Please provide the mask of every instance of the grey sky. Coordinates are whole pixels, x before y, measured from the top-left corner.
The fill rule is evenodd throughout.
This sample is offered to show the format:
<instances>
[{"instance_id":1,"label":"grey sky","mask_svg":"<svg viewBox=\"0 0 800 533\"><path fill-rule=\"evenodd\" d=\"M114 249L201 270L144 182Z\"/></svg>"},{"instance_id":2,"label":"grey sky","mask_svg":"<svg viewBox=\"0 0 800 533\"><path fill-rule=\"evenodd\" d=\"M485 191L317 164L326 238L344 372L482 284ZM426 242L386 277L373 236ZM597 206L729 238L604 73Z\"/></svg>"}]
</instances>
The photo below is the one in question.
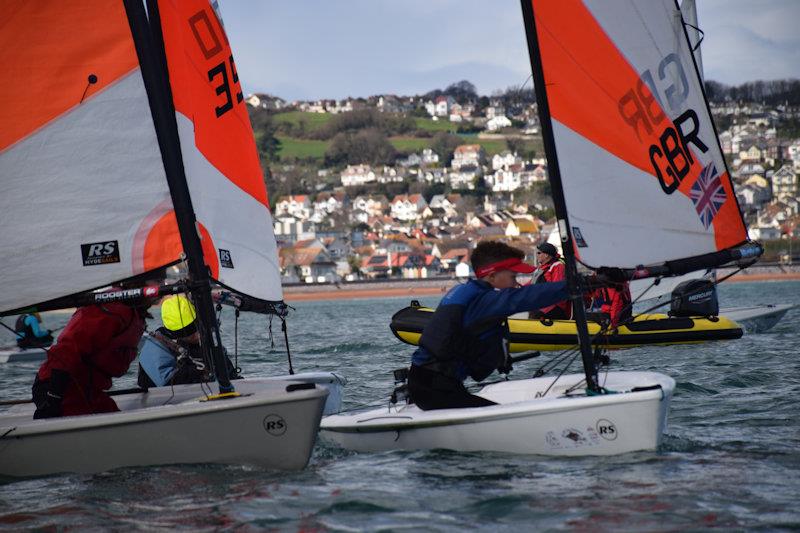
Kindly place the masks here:
<instances>
[{"instance_id":1,"label":"grey sky","mask_svg":"<svg viewBox=\"0 0 800 533\"><path fill-rule=\"evenodd\" d=\"M523 83L530 74L519 0L228 0L219 2L242 82L246 92L265 92L289 99L339 98L377 94L420 94L466 78L475 84L482 95ZM800 78L800 0L697 0L699 25L704 32L703 55L706 78L733 85L757 79Z\"/></svg>"}]
</instances>

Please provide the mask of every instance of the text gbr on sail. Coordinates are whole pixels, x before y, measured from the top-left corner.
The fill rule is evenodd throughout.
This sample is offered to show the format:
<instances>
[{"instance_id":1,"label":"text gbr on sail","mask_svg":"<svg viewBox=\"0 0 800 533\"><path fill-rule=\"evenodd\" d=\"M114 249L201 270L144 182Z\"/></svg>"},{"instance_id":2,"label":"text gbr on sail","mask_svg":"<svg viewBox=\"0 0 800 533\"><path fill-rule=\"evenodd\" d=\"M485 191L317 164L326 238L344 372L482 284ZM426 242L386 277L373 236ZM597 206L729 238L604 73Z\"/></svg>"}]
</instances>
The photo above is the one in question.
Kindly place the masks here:
<instances>
[{"instance_id":1,"label":"text gbr on sail","mask_svg":"<svg viewBox=\"0 0 800 533\"><path fill-rule=\"evenodd\" d=\"M649 159L663 192L672 194L688 174L695 160L688 144L693 145L704 154L709 149L699 136L699 118L692 108L684 110L673 122L664 126L657 138L654 137L665 118L665 100L672 114L681 110L689 94L689 86L685 72L677 54L671 53L662 59L656 70L657 77L648 69L643 72L638 80L635 88L631 88L618 100L618 109L624 121L633 129L640 141L644 132L644 140L652 143L649 148Z\"/></svg>"}]
</instances>

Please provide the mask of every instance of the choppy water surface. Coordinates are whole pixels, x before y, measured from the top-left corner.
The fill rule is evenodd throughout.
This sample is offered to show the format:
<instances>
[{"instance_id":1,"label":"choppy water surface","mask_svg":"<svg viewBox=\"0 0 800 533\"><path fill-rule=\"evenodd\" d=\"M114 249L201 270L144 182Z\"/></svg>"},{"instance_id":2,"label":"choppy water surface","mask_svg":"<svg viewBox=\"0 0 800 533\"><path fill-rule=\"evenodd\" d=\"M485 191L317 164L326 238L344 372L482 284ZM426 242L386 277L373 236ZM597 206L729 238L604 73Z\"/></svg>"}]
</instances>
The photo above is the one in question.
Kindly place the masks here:
<instances>
[{"instance_id":1,"label":"choppy water surface","mask_svg":"<svg viewBox=\"0 0 800 533\"><path fill-rule=\"evenodd\" d=\"M699 530L708 528L781 530L800 528L800 409L799 309L794 310L769 332L723 343L634 349L614 354L614 369L662 371L674 377L678 384L672 405L668 430L661 451L604 458L554 458L440 451L353 454L319 443L307 470L295 473L277 473L250 467L180 466L123 469L96 475L60 475L34 480L0 480L0 527L14 530L60 526L84 529L293 530L419 530L452 531L474 528L495 531L544 530ZM388 328L389 316L409 302L405 299L297 303L288 328L296 370L333 370L347 376L346 407L352 407L387 396L392 387L391 370L407 364L412 350L394 338ZM266 318L244 316L239 327L240 364L249 375L286 373L286 362L279 324L274 324L275 347L265 340ZM800 303L800 282L723 284L719 289L723 307L761 303ZM36 365L3 365L3 399L27 396ZM540 363L535 360L516 365L516 377L528 377ZM223 325L228 347L232 347L233 318L226 315ZM45 317L49 328L65 323L68 315ZM119 381L118 388L134 384L132 375ZM439 298L425 298L422 303L434 305Z\"/></svg>"}]
</instances>

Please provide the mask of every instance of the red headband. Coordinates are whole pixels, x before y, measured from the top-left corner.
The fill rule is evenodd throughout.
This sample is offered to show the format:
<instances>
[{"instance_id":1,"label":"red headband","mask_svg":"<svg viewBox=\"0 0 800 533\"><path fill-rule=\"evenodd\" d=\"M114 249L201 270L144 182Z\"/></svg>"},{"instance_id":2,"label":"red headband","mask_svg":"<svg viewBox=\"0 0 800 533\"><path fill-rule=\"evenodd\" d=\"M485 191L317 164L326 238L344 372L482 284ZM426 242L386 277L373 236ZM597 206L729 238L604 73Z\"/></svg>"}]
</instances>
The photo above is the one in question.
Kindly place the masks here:
<instances>
[{"instance_id":1,"label":"red headband","mask_svg":"<svg viewBox=\"0 0 800 533\"><path fill-rule=\"evenodd\" d=\"M493 263L482 267L476 270L476 277L481 278L485 277L493 273L505 270L511 270L517 272L526 272L530 273L534 269L517 258L511 258L505 260ZM519 268L518 265L524 265L524 268Z\"/></svg>"}]
</instances>

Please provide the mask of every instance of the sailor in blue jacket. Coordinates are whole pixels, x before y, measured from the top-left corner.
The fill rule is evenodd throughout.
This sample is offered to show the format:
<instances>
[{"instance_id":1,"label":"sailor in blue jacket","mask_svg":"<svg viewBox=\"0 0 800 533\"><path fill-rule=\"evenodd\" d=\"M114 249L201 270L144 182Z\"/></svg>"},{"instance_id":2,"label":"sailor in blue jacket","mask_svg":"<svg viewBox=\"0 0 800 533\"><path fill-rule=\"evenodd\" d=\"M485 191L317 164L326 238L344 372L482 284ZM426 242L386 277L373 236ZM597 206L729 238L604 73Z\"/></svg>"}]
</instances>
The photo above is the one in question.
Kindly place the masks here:
<instances>
[{"instance_id":1,"label":"sailor in blue jacket","mask_svg":"<svg viewBox=\"0 0 800 533\"><path fill-rule=\"evenodd\" d=\"M17 320L15 326L16 340L18 347L22 349L37 348L45 348L49 346L53 343L52 331L41 327L41 317L38 313L20 315Z\"/></svg>"},{"instance_id":2,"label":"sailor in blue jacket","mask_svg":"<svg viewBox=\"0 0 800 533\"><path fill-rule=\"evenodd\" d=\"M509 315L541 308L569 299L566 282L541 283L520 287L516 279L517 273L532 273L536 268L523 262L524 252L501 242L486 241L478 244L470 257L477 278L450 290L441 301L432 318L423 331L418 348L414 353L408 377L408 389L411 400L422 410L486 406L495 404L487 399L470 394L462 383L468 375L477 381L483 380L495 370L506 366L507 353L504 339L505 321Z\"/></svg>"}]
</instances>

